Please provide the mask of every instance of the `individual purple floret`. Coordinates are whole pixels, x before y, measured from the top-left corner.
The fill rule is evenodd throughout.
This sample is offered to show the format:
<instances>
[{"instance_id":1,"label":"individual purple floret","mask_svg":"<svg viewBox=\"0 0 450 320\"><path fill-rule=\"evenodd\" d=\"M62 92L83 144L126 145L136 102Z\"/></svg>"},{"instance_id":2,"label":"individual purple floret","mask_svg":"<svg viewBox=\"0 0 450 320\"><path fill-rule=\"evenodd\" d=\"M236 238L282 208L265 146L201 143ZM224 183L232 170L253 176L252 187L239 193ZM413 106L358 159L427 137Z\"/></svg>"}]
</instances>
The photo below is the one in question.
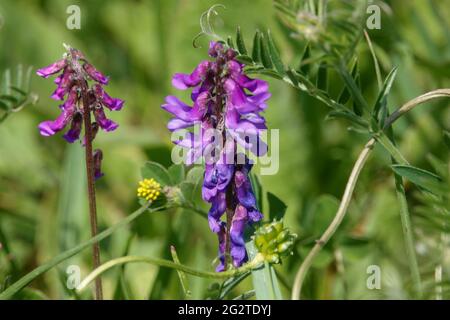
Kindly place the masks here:
<instances>
[{"instance_id":1,"label":"individual purple floret","mask_svg":"<svg viewBox=\"0 0 450 320\"><path fill-rule=\"evenodd\" d=\"M244 230L249 224L261 220L262 215L258 210L249 177L251 167L249 159L242 154L237 154L238 146L258 156L264 155L267 151L267 145L260 139L260 135L266 128L265 119L260 113L267 108L266 102L270 97L267 82L259 79L252 79L245 75L242 64L235 59L236 53L219 42L211 42L208 52L213 61L202 61L191 74L178 73L173 76L172 83L175 88L182 90L192 88L191 98L193 102L192 107L173 96L168 96L162 108L175 116L168 122L168 129L183 138L172 142L188 149L186 164L193 164L202 156L206 162L202 193L203 199L211 204L208 219L211 230L218 234L220 263L216 270L221 271L226 269L225 256L230 255L234 266L239 268L247 259L244 238ZM195 126L200 127L200 133L185 130ZM227 222L221 220L225 213ZM227 249L225 244L229 245L229 252L225 252Z\"/></svg>"}]
</instances>

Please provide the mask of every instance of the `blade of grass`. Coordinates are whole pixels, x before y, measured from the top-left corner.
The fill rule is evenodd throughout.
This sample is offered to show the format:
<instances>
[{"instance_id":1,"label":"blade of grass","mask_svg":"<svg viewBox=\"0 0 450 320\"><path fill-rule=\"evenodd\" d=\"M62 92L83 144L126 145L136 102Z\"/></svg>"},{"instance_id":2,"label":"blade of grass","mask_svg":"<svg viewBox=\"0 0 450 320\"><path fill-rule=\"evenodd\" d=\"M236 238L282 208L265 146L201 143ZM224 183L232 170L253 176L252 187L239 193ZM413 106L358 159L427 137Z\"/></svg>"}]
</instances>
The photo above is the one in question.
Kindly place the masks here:
<instances>
[{"instance_id":1,"label":"blade of grass","mask_svg":"<svg viewBox=\"0 0 450 320\"><path fill-rule=\"evenodd\" d=\"M256 294L256 300L282 300L281 290L280 290L277 278L273 267L268 264L264 264L264 268L253 270L252 271L253 286ZM256 249L252 241L247 243L247 250L249 255L249 259L252 260L257 253Z\"/></svg>"},{"instance_id":2,"label":"blade of grass","mask_svg":"<svg viewBox=\"0 0 450 320\"><path fill-rule=\"evenodd\" d=\"M190 289L189 291L189 287L186 276L184 272L180 270L177 270L177 272L183 291L186 299L189 299L191 296L192 295ZM171 253L174 263L179 264L181 264L177 254L176 250L174 246L171 246Z\"/></svg>"}]
</instances>

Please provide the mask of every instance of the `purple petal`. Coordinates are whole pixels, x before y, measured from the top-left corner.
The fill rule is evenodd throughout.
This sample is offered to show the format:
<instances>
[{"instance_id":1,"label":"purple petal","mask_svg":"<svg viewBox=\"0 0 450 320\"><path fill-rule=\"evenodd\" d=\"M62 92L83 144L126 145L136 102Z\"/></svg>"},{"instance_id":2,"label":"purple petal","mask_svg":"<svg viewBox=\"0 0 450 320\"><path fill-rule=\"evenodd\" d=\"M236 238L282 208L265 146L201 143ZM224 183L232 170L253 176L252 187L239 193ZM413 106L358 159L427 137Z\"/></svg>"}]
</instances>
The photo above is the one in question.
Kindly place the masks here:
<instances>
[{"instance_id":1,"label":"purple petal","mask_svg":"<svg viewBox=\"0 0 450 320\"><path fill-rule=\"evenodd\" d=\"M73 109L67 109L62 111L58 118L53 121L45 121L39 124L40 134L44 136L51 136L65 128L68 123L71 119L74 111Z\"/></svg>"},{"instance_id":2,"label":"purple petal","mask_svg":"<svg viewBox=\"0 0 450 320\"><path fill-rule=\"evenodd\" d=\"M208 220L210 228L212 232L217 233L220 231L220 223L221 223L220 219L225 212L226 210L226 196L225 192L221 192L216 195L212 201L212 204L210 209L208 213Z\"/></svg>"},{"instance_id":3,"label":"purple petal","mask_svg":"<svg viewBox=\"0 0 450 320\"><path fill-rule=\"evenodd\" d=\"M101 170L101 163L103 159L103 154L101 150L100 149L96 149L93 153L94 167L94 177L96 181L104 175Z\"/></svg>"},{"instance_id":4,"label":"purple petal","mask_svg":"<svg viewBox=\"0 0 450 320\"><path fill-rule=\"evenodd\" d=\"M184 90L190 87L194 87L198 85L202 81L208 70L210 66L210 61L202 61L194 70L191 74L176 73L173 77L172 81L172 85L177 89Z\"/></svg>"},{"instance_id":5,"label":"purple petal","mask_svg":"<svg viewBox=\"0 0 450 320\"><path fill-rule=\"evenodd\" d=\"M99 127L106 131L111 131L115 130L118 126L118 124L111 120L107 118L103 110L103 108L96 108L94 112L94 114L97 124L98 122Z\"/></svg>"},{"instance_id":6,"label":"purple petal","mask_svg":"<svg viewBox=\"0 0 450 320\"><path fill-rule=\"evenodd\" d=\"M83 67L86 72L93 80L98 82L104 85L108 84L109 80L108 77L105 76L92 65L88 63L84 63Z\"/></svg>"},{"instance_id":7,"label":"purple petal","mask_svg":"<svg viewBox=\"0 0 450 320\"><path fill-rule=\"evenodd\" d=\"M263 214L257 210L255 209L251 209L253 210L248 210L248 216L252 223L260 221L263 217Z\"/></svg>"},{"instance_id":8,"label":"purple petal","mask_svg":"<svg viewBox=\"0 0 450 320\"><path fill-rule=\"evenodd\" d=\"M218 233L219 247L219 264L216 268L216 272L221 272L225 270L225 259L226 239L226 227L224 222L220 222L220 229Z\"/></svg>"},{"instance_id":9,"label":"purple petal","mask_svg":"<svg viewBox=\"0 0 450 320\"><path fill-rule=\"evenodd\" d=\"M213 41L212 40L209 44L208 54L212 57L216 57L223 51L223 47L222 43Z\"/></svg>"},{"instance_id":10,"label":"purple petal","mask_svg":"<svg viewBox=\"0 0 450 320\"><path fill-rule=\"evenodd\" d=\"M42 136L50 136L55 134L56 133L53 129L52 127L53 121L43 121L45 122L41 122L38 127Z\"/></svg>"},{"instance_id":11,"label":"purple petal","mask_svg":"<svg viewBox=\"0 0 450 320\"><path fill-rule=\"evenodd\" d=\"M52 93L51 98L55 100L63 100L66 93L66 89L64 87L58 86L56 90Z\"/></svg>"},{"instance_id":12,"label":"purple petal","mask_svg":"<svg viewBox=\"0 0 450 320\"><path fill-rule=\"evenodd\" d=\"M190 127L194 125L194 123L192 122L187 122L179 119L173 118L168 123L167 128L171 131L173 131Z\"/></svg>"},{"instance_id":13,"label":"purple petal","mask_svg":"<svg viewBox=\"0 0 450 320\"><path fill-rule=\"evenodd\" d=\"M61 59L52 64L48 66L37 70L37 75L42 77L45 78L49 77L49 76L58 72L63 69L66 65L66 61L65 59Z\"/></svg>"},{"instance_id":14,"label":"purple petal","mask_svg":"<svg viewBox=\"0 0 450 320\"><path fill-rule=\"evenodd\" d=\"M101 100L102 104L112 111L116 111L121 110L123 106L125 101L121 99L115 98L113 98L107 94L107 92L98 84L96 84L94 88L95 92L95 93L100 100Z\"/></svg>"},{"instance_id":15,"label":"purple petal","mask_svg":"<svg viewBox=\"0 0 450 320\"><path fill-rule=\"evenodd\" d=\"M78 140L79 138L82 126L83 120L82 114L80 112L76 112L78 113L75 113L72 119L70 130L63 136L65 140L71 143Z\"/></svg>"},{"instance_id":16,"label":"purple petal","mask_svg":"<svg viewBox=\"0 0 450 320\"><path fill-rule=\"evenodd\" d=\"M244 232L248 218L247 209L239 204L235 210L230 230L231 250L231 256L233 260L233 266L237 267L241 266L247 259L247 255L245 247Z\"/></svg>"}]
</instances>

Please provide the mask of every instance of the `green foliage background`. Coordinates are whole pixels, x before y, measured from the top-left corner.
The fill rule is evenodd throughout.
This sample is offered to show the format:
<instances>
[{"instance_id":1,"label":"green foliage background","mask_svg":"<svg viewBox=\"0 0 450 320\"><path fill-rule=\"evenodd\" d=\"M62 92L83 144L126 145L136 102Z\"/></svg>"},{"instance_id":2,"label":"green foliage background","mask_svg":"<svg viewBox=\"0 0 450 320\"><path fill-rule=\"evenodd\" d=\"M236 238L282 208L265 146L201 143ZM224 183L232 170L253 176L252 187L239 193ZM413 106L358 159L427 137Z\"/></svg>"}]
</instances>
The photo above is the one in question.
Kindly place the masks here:
<instances>
[{"instance_id":1,"label":"green foliage background","mask_svg":"<svg viewBox=\"0 0 450 320\"><path fill-rule=\"evenodd\" d=\"M171 145L166 123L170 116L159 107L166 95L176 93L169 83L173 72L190 72L200 60L206 58L207 39L199 39L202 48L192 48L192 40L199 31L199 16L216 1L155 0L127 1L1 0L0 13L4 24L0 29L0 72L18 65L42 67L58 59L63 51L63 42L83 51L92 63L111 78L108 93L126 100L125 109L109 115L121 125L117 131L99 134L95 145L103 149L105 177L97 183L99 220L101 230L115 223L139 206L135 195L140 166L148 159L169 166ZM33 76L31 89L41 97L38 103L10 116L0 127L0 240L0 289L57 254L90 237L85 190L83 151L79 144L67 145L61 137L46 138L39 136L37 123L57 116L57 103L49 98L54 83ZM300 262L332 219L352 166L368 137L348 130L348 124L340 120L325 120L328 110L325 105L279 81L269 78L272 96L265 115L270 128L280 128L280 170L275 176L261 176L263 188L279 196L288 206L284 223L300 236L295 254L277 269L284 297L289 297L289 289ZM389 158L377 148L359 179L349 213L340 229L316 260L305 284L304 296L313 299L409 298L410 280ZM445 0L386 1L391 8L382 14L382 30L370 30L384 77L395 65L400 69L389 98L389 107L393 110L411 98L436 88L450 87L450 8ZM213 269L217 241L205 221L193 213L180 210L144 215L127 230L120 230L101 243L103 261L126 254L137 254L170 259L169 245L174 245L182 262L200 269ZM433 171L428 158L429 154L448 162L448 151L442 139L442 129L450 130L450 111L448 100L438 100L407 115L395 125L399 148L413 165ZM236 26L240 26L248 44L256 30L271 30L284 61L295 65L302 55L301 48L277 20L273 3L268 0L226 0L215 25L216 32L224 37L235 34ZM176 271L138 264L108 272L103 278L107 298L169 299L184 298ZM407 183L407 194L412 214L418 255L424 280L432 282L434 266L427 262L436 255L436 236L439 231L422 224L418 216L424 200L417 196L417 188ZM31 284L27 298L71 298L74 294L65 289L66 267L72 264L80 265L84 276L90 271L90 252L86 251L68 261ZM358 49L362 86L366 99L372 103L376 100L377 87L372 58L366 46L361 44ZM200 278L188 277L194 299L203 299L211 295L211 281ZM68 30L66 9L71 3L81 6L82 22L81 30ZM366 268L374 263L382 269L382 290L368 290ZM251 289L251 279L246 279L228 298ZM330 83L338 91L343 85L335 74L330 74ZM449 250L444 246L439 253L448 267ZM443 265L448 287L450 270ZM432 298L434 290L431 286L427 292Z\"/></svg>"}]
</instances>

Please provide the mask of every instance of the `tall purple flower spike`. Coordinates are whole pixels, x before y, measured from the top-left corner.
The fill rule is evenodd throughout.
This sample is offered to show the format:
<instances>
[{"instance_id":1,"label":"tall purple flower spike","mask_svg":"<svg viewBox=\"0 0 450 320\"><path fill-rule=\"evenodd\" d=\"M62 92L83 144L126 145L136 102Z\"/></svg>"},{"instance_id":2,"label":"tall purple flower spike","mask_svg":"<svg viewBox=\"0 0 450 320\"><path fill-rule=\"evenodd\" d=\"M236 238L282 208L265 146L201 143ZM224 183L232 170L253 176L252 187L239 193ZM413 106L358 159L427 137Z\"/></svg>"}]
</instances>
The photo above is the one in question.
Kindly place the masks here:
<instances>
[{"instance_id":1,"label":"tall purple flower spike","mask_svg":"<svg viewBox=\"0 0 450 320\"><path fill-rule=\"evenodd\" d=\"M108 78L105 76L86 60L82 52L76 49L67 47L68 52L64 54L63 58L48 66L37 70L37 75L45 78L60 73L54 80L57 87L51 96L52 99L64 101L60 106L61 114L54 120L48 120L39 124L40 134L44 136L51 136L69 126L69 130L62 136L66 141L70 143L80 140L80 136L83 126L83 116L85 112L91 112L95 121L91 123L93 135L95 136L99 127L105 131L114 131L118 126L118 124L107 118L103 108L105 107L110 110L115 111L119 110L124 106L124 101L120 99L110 97L102 87L108 84ZM101 162L102 154L100 150L96 150L93 155L95 163L99 166ZM83 106L83 100L82 93L83 87L86 91L89 106ZM96 179L103 175L99 167L96 170ZM91 80L94 82L90 87L89 84ZM83 146L85 139L83 138Z\"/></svg>"},{"instance_id":2,"label":"tall purple flower spike","mask_svg":"<svg viewBox=\"0 0 450 320\"><path fill-rule=\"evenodd\" d=\"M251 167L250 161L243 155L244 161L238 161L237 148L238 146L259 156L264 155L267 151L267 146L260 138L260 133L266 129L265 119L261 114L267 107L266 101L271 97L267 82L259 79L252 79L244 74L244 66L235 59L236 54L234 50L225 48L221 42L211 42L208 52L213 61L202 61L191 74L178 73L173 76L172 83L174 87L180 90L192 89L191 97L193 105L188 105L174 96L168 96L162 108L174 116L168 123L168 130L175 132L190 128L198 124L202 133L196 134L187 130L182 139L172 142L188 149L186 164L192 164L201 157L205 157L217 143L211 128L223 138L223 144L213 152L215 161L211 162L207 158L202 191L202 198L211 204L208 218L210 229L218 234L220 262L216 270L221 271L225 270L225 255L230 254L234 267L238 267L248 260L245 247L244 232L247 226L262 219L262 214L258 211L255 198L249 178ZM228 226L222 218L227 211ZM225 252L227 241L230 246L230 253Z\"/></svg>"}]
</instances>

